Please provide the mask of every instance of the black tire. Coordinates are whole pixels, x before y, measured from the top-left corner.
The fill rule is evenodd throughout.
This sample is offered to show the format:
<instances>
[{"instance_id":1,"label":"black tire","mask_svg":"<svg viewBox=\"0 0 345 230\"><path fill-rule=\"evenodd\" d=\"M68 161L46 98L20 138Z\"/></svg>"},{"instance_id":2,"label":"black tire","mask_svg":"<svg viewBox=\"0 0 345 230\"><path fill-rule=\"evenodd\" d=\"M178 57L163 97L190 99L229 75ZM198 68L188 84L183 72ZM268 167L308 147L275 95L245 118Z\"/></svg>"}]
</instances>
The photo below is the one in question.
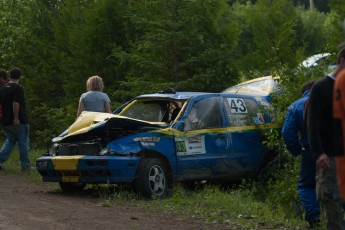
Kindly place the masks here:
<instances>
[{"instance_id":1,"label":"black tire","mask_svg":"<svg viewBox=\"0 0 345 230\"><path fill-rule=\"evenodd\" d=\"M71 193L74 192L79 192L83 190L85 188L86 184L86 183L69 182L59 182L59 185L62 191L65 192Z\"/></svg>"},{"instance_id":2,"label":"black tire","mask_svg":"<svg viewBox=\"0 0 345 230\"><path fill-rule=\"evenodd\" d=\"M165 197L168 193L169 188L168 184L168 172L166 163L159 159L153 158L143 158L140 163L137 172L137 176L134 183L135 191L140 195L144 197L149 199L156 198L161 199Z\"/></svg>"}]
</instances>

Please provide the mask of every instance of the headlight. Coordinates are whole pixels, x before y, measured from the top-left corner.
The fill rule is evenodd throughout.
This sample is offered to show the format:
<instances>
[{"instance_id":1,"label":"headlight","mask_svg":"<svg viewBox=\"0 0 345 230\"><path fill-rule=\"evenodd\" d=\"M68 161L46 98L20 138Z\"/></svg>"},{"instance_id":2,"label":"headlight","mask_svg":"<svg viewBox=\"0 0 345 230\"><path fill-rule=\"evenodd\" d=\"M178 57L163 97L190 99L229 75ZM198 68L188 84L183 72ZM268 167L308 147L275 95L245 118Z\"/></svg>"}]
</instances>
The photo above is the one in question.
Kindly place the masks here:
<instances>
[{"instance_id":1,"label":"headlight","mask_svg":"<svg viewBox=\"0 0 345 230\"><path fill-rule=\"evenodd\" d=\"M60 145L57 144L55 144L48 150L47 155L51 156L55 156L59 154L57 154L58 152L58 146Z\"/></svg>"},{"instance_id":2,"label":"headlight","mask_svg":"<svg viewBox=\"0 0 345 230\"><path fill-rule=\"evenodd\" d=\"M100 149L99 155L101 156L104 156L113 155L111 149L107 147L105 149L104 147L101 151Z\"/></svg>"},{"instance_id":3,"label":"headlight","mask_svg":"<svg viewBox=\"0 0 345 230\"><path fill-rule=\"evenodd\" d=\"M36 164L36 168L39 169L46 169L48 165L48 162L46 161L37 161Z\"/></svg>"}]
</instances>

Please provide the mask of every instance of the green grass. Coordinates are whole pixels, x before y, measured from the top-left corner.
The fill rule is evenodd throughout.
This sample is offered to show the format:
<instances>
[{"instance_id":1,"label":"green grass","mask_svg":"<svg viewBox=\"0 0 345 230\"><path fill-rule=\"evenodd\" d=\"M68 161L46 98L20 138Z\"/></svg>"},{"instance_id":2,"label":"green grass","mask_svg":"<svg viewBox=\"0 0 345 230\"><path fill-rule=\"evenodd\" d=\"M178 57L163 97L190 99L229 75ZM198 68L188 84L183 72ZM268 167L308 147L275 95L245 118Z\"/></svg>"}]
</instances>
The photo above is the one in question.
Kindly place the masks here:
<instances>
[{"instance_id":1,"label":"green grass","mask_svg":"<svg viewBox=\"0 0 345 230\"><path fill-rule=\"evenodd\" d=\"M162 200L147 200L139 198L133 191L130 186L107 185L89 185L88 189L91 193L100 198L100 206L105 207L111 206L115 203L122 204L129 204L138 206L149 211L152 210L172 215L179 215L191 219L208 223L223 224L235 229L305 229L306 224L301 215L294 210L291 201L297 197L295 185L296 186L297 179L295 169L299 162L295 162L290 167L290 164L275 174L282 180L265 181L265 183L253 181L245 181L240 185L229 189L225 189L215 185L208 185L201 189L195 190L186 190L179 184L175 185L171 196ZM19 154L16 148L11 155L10 159L4 164L4 171L8 174L16 174L28 177L30 181L42 182L40 175L32 168L30 174L22 174L20 168ZM33 168L35 163L35 160L43 154L45 150L34 149L30 151L29 157ZM321 225L324 226L324 219Z\"/></svg>"},{"instance_id":2,"label":"green grass","mask_svg":"<svg viewBox=\"0 0 345 230\"><path fill-rule=\"evenodd\" d=\"M140 200L139 201L140 206L152 210L171 213L179 215L209 223L222 224L228 225L237 229L278 229L282 227L286 229L296 229L305 225L304 221L299 218L287 218L286 210L278 206L272 206L269 202L258 201L252 191L243 188L231 189L226 191L214 185L206 186L205 188L195 191L184 190L181 186L177 185L174 189L172 197L162 200L153 200L149 202Z\"/></svg>"},{"instance_id":3,"label":"green grass","mask_svg":"<svg viewBox=\"0 0 345 230\"><path fill-rule=\"evenodd\" d=\"M42 181L41 177L37 171L35 169L35 160L42 155L46 151L40 149L30 150L29 154L29 158L31 163L31 168L30 173L27 173L21 172L21 167L19 153L17 146L16 146L11 154L9 159L7 160L3 166L5 172L8 174L22 175L28 177L30 180L38 182ZM2 142L1 145L2 147Z\"/></svg>"},{"instance_id":4,"label":"green grass","mask_svg":"<svg viewBox=\"0 0 345 230\"><path fill-rule=\"evenodd\" d=\"M181 185L176 184L173 190L172 196L162 200L147 200L140 198L128 187L106 185L98 186L99 197L101 198L101 206L108 207L114 204L129 204L137 206L147 210L165 213L167 215L177 215L205 223L227 225L233 229L305 229L306 224L302 217L295 214L294 210L290 210L287 206L276 205L270 201L258 199L256 189L239 186L225 190L221 187L214 185L208 185L202 189L194 190L185 190Z\"/></svg>"}]
</instances>

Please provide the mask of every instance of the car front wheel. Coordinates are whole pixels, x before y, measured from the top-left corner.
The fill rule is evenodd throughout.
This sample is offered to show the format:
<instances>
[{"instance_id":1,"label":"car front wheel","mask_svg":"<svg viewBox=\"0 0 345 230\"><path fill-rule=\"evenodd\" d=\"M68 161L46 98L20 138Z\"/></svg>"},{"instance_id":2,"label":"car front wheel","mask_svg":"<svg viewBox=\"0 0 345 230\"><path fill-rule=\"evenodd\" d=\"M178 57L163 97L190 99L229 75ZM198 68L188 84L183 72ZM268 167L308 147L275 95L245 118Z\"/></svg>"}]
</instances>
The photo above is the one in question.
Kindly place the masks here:
<instances>
[{"instance_id":1,"label":"car front wheel","mask_svg":"<svg viewBox=\"0 0 345 230\"><path fill-rule=\"evenodd\" d=\"M135 189L137 193L146 198L159 198L159 199L163 198L167 195L168 191L167 167L166 163L159 159L153 158L147 158L142 160L139 165L137 173L137 177L135 181Z\"/></svg>"}]
</instances>

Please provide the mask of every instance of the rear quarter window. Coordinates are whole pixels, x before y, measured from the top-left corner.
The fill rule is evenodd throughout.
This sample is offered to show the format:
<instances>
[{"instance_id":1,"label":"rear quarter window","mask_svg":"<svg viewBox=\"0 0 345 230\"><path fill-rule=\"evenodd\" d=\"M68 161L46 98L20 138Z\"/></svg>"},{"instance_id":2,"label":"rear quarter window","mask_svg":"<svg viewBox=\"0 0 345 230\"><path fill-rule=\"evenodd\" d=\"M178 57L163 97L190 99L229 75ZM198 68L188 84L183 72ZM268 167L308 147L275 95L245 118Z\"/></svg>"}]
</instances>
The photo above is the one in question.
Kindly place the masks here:
<instances>
[{"instance_id":1,"label":"rear quarter window","mask_svg":"<svg viewBox=\"0 0 345 230\"><path fill-rule=\"evenodd\" d=\"M259 106L255 100L247 98L246 98L225 97L224 100L225 105L227 113L228 121L228 126L247 126L264 124L265 122L263 114Z\"/></svg>"}]
</instances>

